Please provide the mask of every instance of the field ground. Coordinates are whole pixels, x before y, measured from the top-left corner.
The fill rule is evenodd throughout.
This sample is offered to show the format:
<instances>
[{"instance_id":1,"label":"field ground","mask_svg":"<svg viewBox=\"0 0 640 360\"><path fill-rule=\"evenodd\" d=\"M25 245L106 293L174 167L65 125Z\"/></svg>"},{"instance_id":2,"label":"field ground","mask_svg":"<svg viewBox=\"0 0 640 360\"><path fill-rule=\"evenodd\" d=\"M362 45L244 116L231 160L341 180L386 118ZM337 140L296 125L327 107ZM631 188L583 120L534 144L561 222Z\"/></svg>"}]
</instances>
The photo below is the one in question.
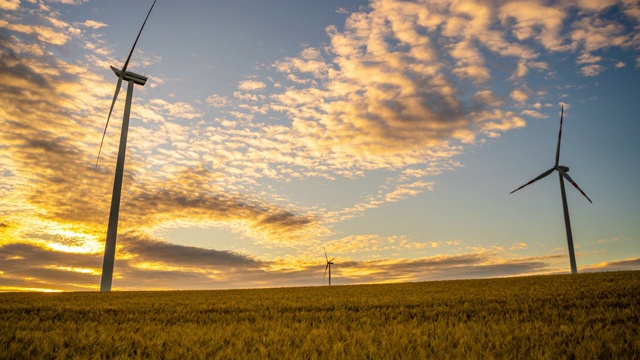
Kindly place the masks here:
<instances>
[{"instance_id":1,"label":"field ground","mask_svg":"<svg viewBox=\"0 0 640 360\"><path fill-rule=\"evenodd\" d=\"M0 359L63 358L183 358L331 359L336 358L363 359L487 358L612 359L640 359L640 271L629 271L494 279L370 285L242 290L144 292L20 293L0 293Z\"/></svg>"}]
</instances>

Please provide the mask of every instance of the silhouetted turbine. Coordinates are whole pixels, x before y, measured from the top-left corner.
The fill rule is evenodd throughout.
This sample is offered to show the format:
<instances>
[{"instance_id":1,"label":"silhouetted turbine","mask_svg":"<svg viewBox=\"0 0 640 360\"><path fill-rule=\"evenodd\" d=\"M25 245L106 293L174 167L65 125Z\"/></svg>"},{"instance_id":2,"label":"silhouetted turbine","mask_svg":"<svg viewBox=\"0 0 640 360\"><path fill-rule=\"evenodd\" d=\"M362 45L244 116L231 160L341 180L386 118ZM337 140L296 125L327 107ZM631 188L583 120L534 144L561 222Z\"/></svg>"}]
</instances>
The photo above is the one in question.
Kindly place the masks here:
<instances>
[{"instance_id":1,"label":"silhouetted turbine","mask_svg":"<svg viewBox=\"0 0 640 360\"><path fill-rule=\"evenodd\" d=\"M157 0L154 1L150 9L135 40L130 52L121 70L111 66L118 79L114 95L103 134L98 156L96 163L97 168L101 150L103 144L110 118L123 80L128 82L127 92L116 168L108 227L103 262L100 291L110 291L111 289L115 257L117 231L120 201L125 159L127 138L131 105L134 84L144 86L147 80L146 77L127 71L126 70L140 35Z\"/></svg>"},{"instance_id":2,"label":"silhouetted turbine","mask_svg":"<svg viewBox=\"0 0 640 360\"><path fill-rule=\"evenodd\" d=\"M592 204L591 200L586 194L572 179L568 174L569 169L568 167L559 165L560 148L561 142L563 119L563 105L561 109L560 127L554 166L529 182L512 191L510 194L515 192L551 174L554 170L558 172L559 177L565 224L570 260L571 271L573 274L577 273L577 269L573 241L569 213L564 183L564 178L568 181Z\"/></svg>"},{"instance_id":3,"label":"silhouetted turbine","mask_svg":"<svg viewBox=\"0 0 640 360\"><path fill-rule=\"evenodd\" d=\"M323 277L323 282L324 280L328 270L329 275L328 279L328 283L330 287L331 285L331 265L333 265L333 260L335 260L335 258L333 258L330 260L329 261L327 254L325 249L325 252L326 264L325 271Z\"/></svg>"}]
</instances>

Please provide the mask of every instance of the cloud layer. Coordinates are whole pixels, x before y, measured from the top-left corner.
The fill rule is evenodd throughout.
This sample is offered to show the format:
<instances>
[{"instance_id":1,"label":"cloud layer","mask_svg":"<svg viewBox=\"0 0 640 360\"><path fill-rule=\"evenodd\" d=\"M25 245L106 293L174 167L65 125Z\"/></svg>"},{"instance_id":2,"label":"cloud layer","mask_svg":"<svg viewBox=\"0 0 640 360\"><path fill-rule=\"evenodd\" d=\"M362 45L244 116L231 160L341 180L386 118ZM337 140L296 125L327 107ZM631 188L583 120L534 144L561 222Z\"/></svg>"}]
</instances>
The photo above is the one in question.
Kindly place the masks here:
<instances>
[{"instance_id":1,"label":"cloud layer","mask_svg":"<svg viewBox=\"0 0 640 360\"><path fill-rule=\"evenodd\" d=\"M392 239L373 234L341 234L334 226L373 209L410 199L425 191L434 191L436 175L460 166L457 158L466 148L525 125L527 120L547 117L543 110L556 102L536 80L555 76L551 63L558 57L568 58L574 71L587 78L620 68L638 66L640 6L634 1L568 1L549 5L536 1L415 1L375 0L347 16L344 24L326 25L326 45L304 46L297 55L287 56L245 77L228 94L208 94L188 102L151 95L149 88L137 88L132 118L142 119L131 126L121 215L117 286L121 288L170 287L267 286L273 277L284 284L303 285L318 271L306 249L332 243L345 260L337 270L346 283L515 275L550 271L552 259L510 258L507 252L490 256L471 253L461 243L425 242L400 235ZM109 25L93 17L69 22L53 5L0 1L0 211L1 285L7 288L85 289L95 285L108 212L122 103L118 103L99 167L93 166L114 83L102 70L119 61L103 32ZM301 256L300 262L278 255L263 260L235 252L174 245L159 235L165 230L195 226L225 229L256 246ZM279 190L294 181L328 183L365 178L375 172L386 174L374 190L339 203L307 203ZM411 259L353 259L355 253L376 248L392 251L442 246L458 246L459 255L443 257L421 254ZM162 56L136 52L136 62L149 64L162 62ZM621 52L635 52L635 65L614 57ZM154 79L155 89L171 89L170 79ZM603 267L637 266L633 258L627 263L612 263ZM65 2L77 6L85 1Z\"/></svg>"}]
</instances>

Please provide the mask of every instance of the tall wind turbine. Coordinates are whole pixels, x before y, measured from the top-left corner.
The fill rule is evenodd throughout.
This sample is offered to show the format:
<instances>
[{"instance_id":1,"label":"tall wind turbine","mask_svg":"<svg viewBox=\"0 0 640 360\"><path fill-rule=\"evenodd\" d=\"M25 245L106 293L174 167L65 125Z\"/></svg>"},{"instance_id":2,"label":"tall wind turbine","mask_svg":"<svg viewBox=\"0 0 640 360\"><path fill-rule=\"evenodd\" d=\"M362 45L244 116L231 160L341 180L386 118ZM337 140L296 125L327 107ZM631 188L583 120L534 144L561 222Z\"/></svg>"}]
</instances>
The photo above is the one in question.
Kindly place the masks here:
<instances>
[{"instance_id":1,"label":"tall wind turbine","mask_svg":"<svg viewBox=\"0 0 640 360\"><path fill-rule=\"evenodd\" d=\"M121 192L124 169L125 155L130 113L134 84L144 86L147 80L146 77L127 71L127 67L143 29L157 0L154 0L152 5L143 23L126 60L122 68L118 69L112 66L111 68L118 78L112 102L105 127L96 164L97 168L102 147L111 115L123 80L128 82L125 106L117 161L111 204L105 248L100 289L102 291L111 291L115 255L117 231L119 212Z\"/></svg>"},{"instance_id":2,"label":"tall wind turbine","mask_svg":"<svg viewBox=\"0 0 640 360\"><path fill-rule=\"evenodd\" d=\"M326 250L323 251L325 252L326 264L325 271L323 277L323 282L328 270L329 277L328 278L328 283L330 287L331 285L331 265L333 264L333 260L335 260L335 258L333 258L330 260L329 260L327 255Z\"/></svg>"},{"instance_id":3,"label":"tall wind turbine","mask_svg":"<svg viewBox=\"0 0 640 360\"><path fill-rule=\"evenodd\" d=\"M585 193L572 179L568 174L569 169L568 167L559 165L559 161L561 140L563 119L563 105L561 109L560 127L554 166L537 177L520 187L512 191L510 194L515 192L551 174L554 170L558 172L560 184L561 193L565 224L570 260L571 272L573 274L577 273L577 269L573 241L569 213L565 190L564 179L565 179L570 183L592 204L591 200Z\"/></svg>"}]
</instances>

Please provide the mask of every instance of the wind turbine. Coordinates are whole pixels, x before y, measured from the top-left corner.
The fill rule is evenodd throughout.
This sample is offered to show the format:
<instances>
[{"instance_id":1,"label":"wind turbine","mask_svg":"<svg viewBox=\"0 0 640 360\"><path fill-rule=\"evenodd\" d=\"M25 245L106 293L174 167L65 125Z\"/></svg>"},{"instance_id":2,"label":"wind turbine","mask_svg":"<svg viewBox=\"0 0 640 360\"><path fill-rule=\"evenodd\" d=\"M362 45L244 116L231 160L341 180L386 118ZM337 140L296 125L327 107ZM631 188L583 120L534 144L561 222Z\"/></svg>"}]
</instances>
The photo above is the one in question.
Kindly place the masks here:
<instances>
[{"instance_id":1,"label":"wind turbine","mask_svg":"<svg viewBox=\"0 0 640 360\"><path fill-rule=\"evenodd\" d=\"M117 231L123 175L130 113L134 84L144 86L147 80L146 77L127 71L127 67L143 29L157 0L154 0L152 5L148 13L121 70L111 66L118 79L103 135L96 164L97 168L101 150L104 140L111 115L123 80L128 82L125 106L115 175L105 248L100 289L102 291L110 291L111 289L115 255Z\"/></svg>"},{"instance_id":2,"label":"wind turbine","mask_svg":"<svg viewBox=\"0 0 640 360\"><path fill-rule=\"evenodd\" d=\"M515 192L551 174L554 170L558 172L559 177L565 224L570 260L571 272L573 274L577 273L577 269L573 241L569 213L564 183L564 179L571 183L590 203L592 203L591 199L586 194L572 179L568 174L569 168L565 166L559 165L560 148L562 131L563 117L563 105L561 109L560 127L555 160L555 165L550 169L544 172L540 175L522 186L512 191L510 194Z\"/></svg>"},{"instance_id":3,"label":"wind turbine","mask_svg":"<svg viewBox=\"0 0 640 360\"><path fill-rule=\"evenodd\" d=\"M325 251L326 264L325 271L323 277L323 282L327 272L327 268L329 273L328 282L329 286L331 286L331 265L333 264L333 260L335 260L335 258L333 258L330 260L329 261L326 251L323 247L324 253Z\"/></svg>"}]
</instances>

